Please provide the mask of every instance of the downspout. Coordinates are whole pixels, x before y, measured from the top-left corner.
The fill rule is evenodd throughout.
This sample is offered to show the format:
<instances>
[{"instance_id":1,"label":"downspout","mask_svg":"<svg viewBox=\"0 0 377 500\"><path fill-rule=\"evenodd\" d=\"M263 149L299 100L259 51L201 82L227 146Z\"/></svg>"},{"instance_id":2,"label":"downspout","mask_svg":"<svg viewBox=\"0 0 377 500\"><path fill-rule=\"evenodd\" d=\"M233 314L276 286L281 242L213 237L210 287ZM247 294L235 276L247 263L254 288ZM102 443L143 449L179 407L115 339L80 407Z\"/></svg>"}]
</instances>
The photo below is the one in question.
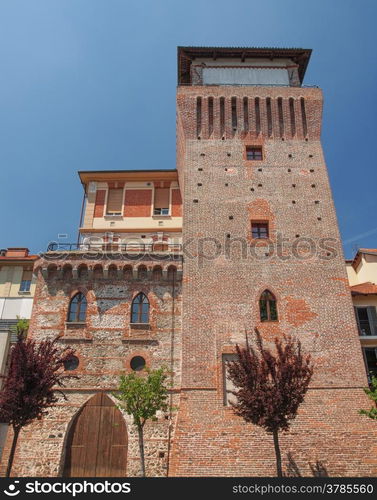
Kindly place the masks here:
<instances>
[{"instance_id":1,"label":"downspout","mask_svg":"<svg viewBox=\"0 0 377 500\"><path fill-rule=\"evenodd\" d=\"M86 198L86 187L83 183L84 192L82 201L80 217L78 233L77 238L77 245L79 245L80 241L80 229L82 226L84 210Z\"/></svg>"},{"instance_id":2,"label":"downspout","mask_svg":"<svg viewBox=\"0 0 377 500\"><path fill-rule=\"evenodd\" d=\"M169 476L170 457L171 445L171 440L173 421L172 422L173 408L173 394L174 372L174 348L175 326L175 286L176 274L177 270L175 268L173 273L172 288L172 318L171 337L170 360L170 383L169 406L169 419L168 436L167 467L166 476Z\"/></svg>"}]
</instances>

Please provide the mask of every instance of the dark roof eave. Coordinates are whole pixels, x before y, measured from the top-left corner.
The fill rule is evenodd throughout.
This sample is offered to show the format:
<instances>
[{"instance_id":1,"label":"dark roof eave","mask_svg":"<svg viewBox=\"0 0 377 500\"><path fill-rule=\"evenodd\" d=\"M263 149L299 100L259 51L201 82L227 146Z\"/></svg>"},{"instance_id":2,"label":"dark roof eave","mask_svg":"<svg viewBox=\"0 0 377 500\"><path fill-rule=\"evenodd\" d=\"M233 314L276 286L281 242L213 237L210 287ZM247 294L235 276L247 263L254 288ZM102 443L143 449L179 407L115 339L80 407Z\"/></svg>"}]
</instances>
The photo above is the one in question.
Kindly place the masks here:
<instances>
[{"instance_id":1,"label":"dark roof eave","mask_svg":"<svg viewBox=\"0 0 377 500\"><path fill-rule=\"evenodd\" d=\"M177 172L177 169L153 169L133 170L129 170L123 169L125 170L82 170L78 171L79 175L83 173L87 174L106 173L139 173L146 172L150 173L161 172Z\"/></svg>"},{"instance_id":2,"label":"dark roof eave","mask_svg":"<svg viewBox=\"0 0 377 500\"><path fill-rule=\"evenodd\" d=\"M273 58L285 57L290 58L299 65L299 77L302 84L306 69L313 49L295 48L241 47L191 47L177 46L178 56L178 83L182 83L182 77L185 71L182 67L185 59L190 61L196 57L211 57L216 56L216 58L221 57L237 57L260 58L264 57Z\"/></svg>"}]
</instances>

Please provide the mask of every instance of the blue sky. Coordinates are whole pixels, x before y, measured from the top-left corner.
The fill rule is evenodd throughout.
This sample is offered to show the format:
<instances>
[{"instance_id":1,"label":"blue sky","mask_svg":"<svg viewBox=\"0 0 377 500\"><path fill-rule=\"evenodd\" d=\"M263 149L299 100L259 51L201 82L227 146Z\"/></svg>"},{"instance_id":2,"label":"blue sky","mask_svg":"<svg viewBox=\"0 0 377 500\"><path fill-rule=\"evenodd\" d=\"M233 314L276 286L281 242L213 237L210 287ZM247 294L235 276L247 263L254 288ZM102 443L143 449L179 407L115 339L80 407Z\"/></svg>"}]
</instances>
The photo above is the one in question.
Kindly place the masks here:
<instances>
[{"instance_id":1,"label":"blue sky","mask_svg":"<svg viewBox=\"0 0 377 500\"><path fill-rule=\"evenodd\" d=\"M324 123L322 139L346 255L350 258L356 246L377 247L376 188L377 40L375 25L377 14L377 0L266 0L262 2L253 0L160 0L0 0L0 206L1 228L0 247L27 246L33 251L40 251L60 233L68 233L70 242L76 240L82 197L77 171L88 169L116 169L175 168L175 117L176 45L271 46L313 48L313 53L304 83L320 85L325 95Z\"/></svg>"}]
</instances>

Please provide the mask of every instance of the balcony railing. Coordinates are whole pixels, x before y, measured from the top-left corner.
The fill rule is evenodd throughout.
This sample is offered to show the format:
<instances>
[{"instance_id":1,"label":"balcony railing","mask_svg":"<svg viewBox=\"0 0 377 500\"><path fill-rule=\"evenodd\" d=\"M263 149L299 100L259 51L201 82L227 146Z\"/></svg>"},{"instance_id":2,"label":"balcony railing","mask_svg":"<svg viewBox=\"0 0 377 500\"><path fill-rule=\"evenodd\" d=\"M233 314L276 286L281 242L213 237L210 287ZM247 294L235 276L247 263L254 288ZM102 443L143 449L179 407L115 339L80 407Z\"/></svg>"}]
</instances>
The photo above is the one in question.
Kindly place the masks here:
<instances>
[{"instance_id":1,"label":"balcony railing","mask_svg":"<svg viewBox=\"0 0 377 500\"><path fill-rule=\"evenodd\" d=\"M282 87L303 88L319 88L319 85L310 85L304 84L295 86L293 85L287 84L255 83L200 83L182 82L177 85L179 87L197 86L198 87L214 87L229 86L252 87Z\"/></svg>"},{"instance_id":2,"label":"balcony railing","mask_svg":"<svg viewBox=\"0 0 377 500\"><path fill-rule=\"evenodd\" d=\"M127 253L180 253L182 250L182 245L177 243L167 243L158 241L151 243L144 243L140 242L124 243L60 243L54 242L49 244L47 248L47 252L71 252L75 251L90 252L104 252Z\"/></svg>"}]
</instances>

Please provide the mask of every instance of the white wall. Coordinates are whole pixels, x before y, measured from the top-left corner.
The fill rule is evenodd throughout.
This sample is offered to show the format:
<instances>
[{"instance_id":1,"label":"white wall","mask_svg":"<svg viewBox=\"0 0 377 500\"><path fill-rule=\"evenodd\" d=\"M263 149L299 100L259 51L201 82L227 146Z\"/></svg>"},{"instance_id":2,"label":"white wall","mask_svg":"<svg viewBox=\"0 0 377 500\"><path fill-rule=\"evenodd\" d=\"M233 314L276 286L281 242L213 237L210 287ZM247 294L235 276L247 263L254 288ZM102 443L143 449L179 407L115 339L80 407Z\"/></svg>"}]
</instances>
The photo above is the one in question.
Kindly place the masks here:
<instances>
[{"instance_id":1,"label":"white wall","mask_svg":"<svg viewBox=\"0 0 377 500\"><path fill-rule=\"evenodd\" d=\"M31 315L33 301L33 297L26 297L22 298L8 298L4 299L4 307L0 311L1 315L1 319L17 319L17 317L23 318L30 319Z\"/></svg>"},{"instance_id":2,"label":"white wall","mask_svg":"<svg viewBox=\"0 0 377 500\"><path fill-rule=\"evenodd\" d=\"M289 77L287 69L263 68L245 68L239 67L235 68L213 67L205 67L203 70L203 84L240 84L269 85L289 85Z\"/></svg>"}]
</instances>

